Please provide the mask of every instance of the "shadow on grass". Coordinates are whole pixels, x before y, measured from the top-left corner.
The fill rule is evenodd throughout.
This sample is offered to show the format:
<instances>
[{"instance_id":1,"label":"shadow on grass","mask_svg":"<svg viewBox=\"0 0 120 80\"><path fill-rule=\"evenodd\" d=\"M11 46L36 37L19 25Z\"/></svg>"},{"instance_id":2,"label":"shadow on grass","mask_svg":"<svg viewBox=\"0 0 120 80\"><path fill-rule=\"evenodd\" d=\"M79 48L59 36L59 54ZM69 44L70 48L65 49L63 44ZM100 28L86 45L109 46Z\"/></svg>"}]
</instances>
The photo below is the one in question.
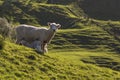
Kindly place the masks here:
<instances>
[{"instance_id":1,"label":"shadow on grass","mask_svg":"<svg viewBox=\"0 0 120 80\"><path fill-rule=\"evenodd\" d=\"M106 57L95 56L91 56L88 58L81 59L81 62L82 60L85 64L86 63L94 64L101 67L105 67L118 71L120 71L120 62L118 62L110 58Z\"/></svg>"}]
</instances>

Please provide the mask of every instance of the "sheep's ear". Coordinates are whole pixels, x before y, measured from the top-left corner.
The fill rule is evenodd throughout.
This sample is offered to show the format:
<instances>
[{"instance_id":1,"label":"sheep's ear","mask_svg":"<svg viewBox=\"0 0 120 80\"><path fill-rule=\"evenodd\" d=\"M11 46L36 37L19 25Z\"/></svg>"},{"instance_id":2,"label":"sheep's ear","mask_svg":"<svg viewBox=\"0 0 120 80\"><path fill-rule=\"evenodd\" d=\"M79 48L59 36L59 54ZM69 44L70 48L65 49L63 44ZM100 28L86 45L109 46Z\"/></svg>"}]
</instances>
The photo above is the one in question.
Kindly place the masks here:
<instances>
[{"instance_id":1,"label":"sheep's ear","mask_svg":"<svg viewBox=\"0 0 120 80\"><path fill-rule=\"evenodd\" d=\"M60 28L61 26L59 23L57 27Z\"/></svg>"},{"instance_id":2,"label":"sheep's ear","mask_svg":"<svg viewBox=\"0 0 120 80\"><path fill-rule=\"evenodd\" d=\"M50 26L50 22L46 23L49 25L47 26Z\"/></svg>"}]
</instances>

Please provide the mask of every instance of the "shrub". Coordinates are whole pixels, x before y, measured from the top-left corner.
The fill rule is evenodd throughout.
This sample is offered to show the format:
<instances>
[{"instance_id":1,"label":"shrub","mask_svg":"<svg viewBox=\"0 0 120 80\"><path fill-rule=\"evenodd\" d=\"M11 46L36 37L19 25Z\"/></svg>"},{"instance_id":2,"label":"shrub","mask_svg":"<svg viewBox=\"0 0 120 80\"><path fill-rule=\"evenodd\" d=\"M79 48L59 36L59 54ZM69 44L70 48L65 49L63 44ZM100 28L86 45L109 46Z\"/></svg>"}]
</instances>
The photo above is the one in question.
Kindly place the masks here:
<instances>
[{"instance_id":1,"label":"shrub","mask_svg":"<svg viewBox=\"0 0 120 80\"><path fill-rule=\"evenodd\" d=\"M10 26L8 22L5 18L0 18L0 35L2 35L4 37L8 36L10 31Z\"/></svg>"}]
</instances>

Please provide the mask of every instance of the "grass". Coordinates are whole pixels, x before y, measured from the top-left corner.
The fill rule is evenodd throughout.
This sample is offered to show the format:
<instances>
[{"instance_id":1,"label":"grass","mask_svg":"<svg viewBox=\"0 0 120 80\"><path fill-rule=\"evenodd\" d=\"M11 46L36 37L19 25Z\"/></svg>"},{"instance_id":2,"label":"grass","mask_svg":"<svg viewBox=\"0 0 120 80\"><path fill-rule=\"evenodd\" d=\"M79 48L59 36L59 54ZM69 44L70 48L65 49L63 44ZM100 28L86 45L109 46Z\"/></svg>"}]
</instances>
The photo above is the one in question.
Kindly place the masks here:
<instances>
[{"instance_id":1,"label":"grass","mask_svg":"<svg viewBox=\"0 0 120 80\"><path fill-rule=\"evenodd\" d=\"M7 4L3 6L2 4L0 5L1 9L0 10L1 10L0 15L2 17L4 17L14 24L18 23L23 24L38 25L45 25L43 26L47 25L47 22L56 22L62 24L64 27L61 28L68 28L68 26L70 27L75 24L76 20L80 19L79 18L79 15L80 11L78 9L79 7L77 6L77 10L73 11L71 10L76 8L73 6L75 5L69 6L71 5L67 5L51 4L40 3L32 2L28 3L23 1L18 1L20 2L14 2L10 4Z\"/></svg>"},{"instance_id":2,"label":"grass","mask_svg":"<svg viewBox=\"0 0 120 80\"><path fill-rule=\"evenodd\" d=\"M116 52L113 48L109 46L108 39L110 43L112 42L118 44L111 35L110 35L105 31L102 30L102 28L95 26L87 26L81 29L70 29L58 30L55 37L49 46L49 53L44 55L37 53L32 49L22 46L20 46L10 42L9 40L4 40L5 45L0 52L1 56L0 57L0 79L5 80L12 79L19 80L21 79L26 80L36 80L40 79L45 80L119 80L120 78L120 71L119 66L120 68L120 63L119 54L116 54ZM102 41L97 41L99 40L104 40ZM93 49L93 45L95 46ZM87 40L86 42L84 41Z\"/></svg>"},{"instance_id":3,"label":"grass","mask_svg":"<svg viewBox=\"0 0 120 80\"><path fill-rule=\"evenodd\" d=\"M0 50L3 49L4 45L4 39L0 34Z\"/></svg>"},{"instance_id":4,"label":"grass","mask_svg":"<svg viewBox=\"0 0 120 80\"><path fill-rule=\"evenodd\" d=\"M22 46L17 45L7 40L4 41L5 46L0 49L0 79L3 80L120 80L120 63L119 54L120 46L119 39L115 36L119 34L115 32L119 27L120 24L119 21L115 22L111 21L104 21L96 20L92 19L88 20L82 17L84 14L82 10L78 10L80 6L74 5L75 3L68 5L63 5L36 3L24 4L22 1L17 3L20 5L12 4L9 5L14 7L6 7L4 11L1 13L1 16L8 16L8 21L10 17L11 18L14 24L14 21L27 24L25 23L36 25L45 25L49 21L54 21L59 23L62 25L62 29L57 32L54 38L49 46L48 45L49 53L44 55L35 52L35 50ZM4 12L8 14L2 14ZM15 12L8 11L11 10ZM9 15L7 12L10 12ZM1 1L0 4L2 5ZM116 33L114 34L111 33Z\"/></svg>"},{"instance_id":5,"label":"grass","mask_svg":"<svg viewBox=\"0 0 120 80\"><path fill-rule=\"evenodd\" d=\"M83 50L82 49L76 52L77 51L66 51L65 49L62 51L55 51L57 50L51 51L45 55L41 55L37 53L33 50L28 48L11 43L7 41L5 46L4 48L0 53L1 53L0 60L0 79L5 80L11 79L20 80L18 79L36 80L40 79L45 80L77 80L75 79L81 80L79 79L86 80L100 80L98 79L107 80L115 80L120 79L120 73L119 71L115 71L114 69L106 67L101 67L92 59L89 57L97 57L101 59L103 58L107 60L113 60L108 62L115 62L119 64L112 67L114 67L119 65L120 64L119 55L115 54L101 53L91 52ZM88 60L88 62L83 61L86 60ZM91 61L92 63L89 62ZM96 63L93 63L94 62Z\"/></svg>"},{"instance_id":6,"label":"grass","mask_svg":"<svg viewBox=\"0 0 120 80\"><path fill-rule=\"evenodd\" d=\"M93 51L98 51L102 52L100 51L107 52L112 52L116 51L117 53L117 47L119 47L119 45L120 45L118 40L114 39L114 36L109 34L108 32L104 30L100 27L93 25L95 26L85 26L81 29L69 29L59 30L56 34L55 38L52 41L49 47L51 49L64 49L64 48L68 49L68 48L72 50L73 48L76 49L74 48L78 49L81 48Z\"/></svg>"}]
</instances>

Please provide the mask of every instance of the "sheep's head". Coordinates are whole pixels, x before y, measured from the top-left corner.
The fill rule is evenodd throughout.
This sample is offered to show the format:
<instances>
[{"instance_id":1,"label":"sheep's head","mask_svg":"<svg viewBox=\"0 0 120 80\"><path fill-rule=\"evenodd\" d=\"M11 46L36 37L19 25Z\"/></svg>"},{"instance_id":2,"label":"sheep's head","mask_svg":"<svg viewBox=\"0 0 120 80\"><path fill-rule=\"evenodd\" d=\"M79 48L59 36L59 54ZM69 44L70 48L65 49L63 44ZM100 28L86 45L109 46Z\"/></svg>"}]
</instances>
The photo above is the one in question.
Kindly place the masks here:
<instances>
[{"instance_id":1,"label":"sheep's head","mask_svg":"<svg viewBox=\"0 0 120 80\"><path fill-rule=\"evenodd\" d=\"M52 23L48 22L48 26L50 26L50 29L54 31L55 31L62 26L60 24Z\"/></svg>"}]
</instances>

